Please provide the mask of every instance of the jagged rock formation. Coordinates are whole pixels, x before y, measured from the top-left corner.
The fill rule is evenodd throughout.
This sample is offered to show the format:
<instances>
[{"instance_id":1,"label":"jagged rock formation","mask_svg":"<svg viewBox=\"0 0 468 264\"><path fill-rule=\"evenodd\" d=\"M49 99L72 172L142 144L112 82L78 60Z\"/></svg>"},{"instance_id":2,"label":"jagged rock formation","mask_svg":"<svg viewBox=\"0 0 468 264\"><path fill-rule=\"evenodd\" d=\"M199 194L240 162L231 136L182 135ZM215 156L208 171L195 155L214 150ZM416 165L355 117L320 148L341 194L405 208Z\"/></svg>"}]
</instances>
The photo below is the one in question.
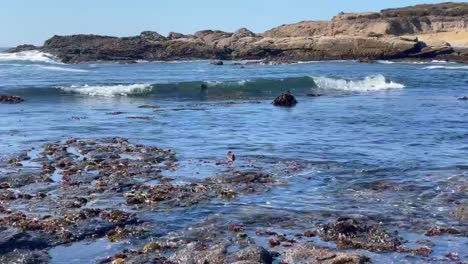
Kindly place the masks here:
<instances>
[{"instance_id":1,"label":"jagged rock formation","mask_svg":"<svg viewBox=\"0 0 468 264\"><path fill-rule=\"evenodd\" d=\"M122 38L92 35L55 36L45 42L41 48L25 45L15 48L10 52L37 49L54 54L66 63L76 63L92 61L115 61L128 62L138 60L167 60L200 59L226 60L237 59L262 59L287 61L296 60L369 59L367 60L412 58L425 59L442 58L461 61L468 61L468 3L445 3L434 5L424 5L395 9L387 9L377 13L340 13L330 21L306 21L295 24L279 26L262 34L256 34L244 28L234 33L209 30L200 31L190 35L172 32L166 37L151 31L142 32L139 36Z\"/></svg>"}]
</instances>

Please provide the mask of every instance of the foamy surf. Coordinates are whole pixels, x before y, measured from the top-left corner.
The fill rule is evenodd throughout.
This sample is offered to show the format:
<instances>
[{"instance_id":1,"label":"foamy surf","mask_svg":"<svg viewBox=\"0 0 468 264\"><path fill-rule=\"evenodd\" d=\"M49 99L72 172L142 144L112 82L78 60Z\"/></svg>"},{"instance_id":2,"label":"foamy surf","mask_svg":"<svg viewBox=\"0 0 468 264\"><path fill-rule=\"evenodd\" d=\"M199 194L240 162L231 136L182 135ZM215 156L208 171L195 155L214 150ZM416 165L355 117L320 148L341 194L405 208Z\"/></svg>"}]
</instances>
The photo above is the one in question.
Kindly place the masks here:
<instances>
[{"instance_id":1,"label":"foamy surf","mask_svg":"<svg viewBox=\"0 0 468 264\"><path fill-rule=\"evenodd\" d=\"M418 65L427 64L448 64L453 62L449 62L442 60L423 61L396 61L382 60L378 60L377 63L384 64L420 64Z\"/></svg>"},{"instance_id":2,"label":"foamy surf","mask_svg":"<svg viewBox=\"0 0 468 264\"><path fill-rule=\"evenodd\" d=\"M50 66L34 65L38 68L42 70L58 71L65 72L69 72L84 73L89 72L88 70L72 68L64 67L54 66Z\"/></svg>"},{"instance_id":3,"label":"foamy surf","mask_svg":"<svg viewBox=\"0 0 468 264\"><path fill-rule=\"evenodd\" d=\"M33 62L52 63L57 64L59 63L56 57L50 54L38 51L21 51L23 52L9 53L0 53L0 62L9 61L28 61Z\"/></svg>"},{"instance_id":4,"label":"foamy surf","mask_svg":"<svg viewBox=\"0 0 468 264\"><path fill-rule=\"evenodd\" d=\"M395 62L394 61L384 60L378 60L377 63L384 64L395 64Z\"/></svg>"},{"instance_id":5,"label":"foamy surf","mask_svg":"<svg viewBox=\"0 0 468 264\"><path fill-rule=\"evenodd\" d=\"M447 70L468 70L468 66L442 66L439 65L435 66L428 66L423 68L423 69L434 70L438 69Z\"/></svg>"},{"instance_id":6,"label":"foamy surf","mask_svg":"<svg viewBox=\"0 0 468 264\"><path fill-rule=\"evenodd\" d=\"M143 94L151 90L151 85L147 84L137 84L125 85L95 85L91 86L87 85L81 86L61 87L60 89L65 92L85 95L94 96L112 97L117 96L125 96Z\"/></svg>"},{"instance_id":7,"label":"foamy surf","mask_svg":"<svg viewBox=\"0 0 468 264\"><path fill-rule=\"evenodd\" d=\"M316 83L318 88L323 89L328 89L346 91L364 92L371 91L376 91L394 89L401 89L406 87L402 84L391 81L386 80L385 76L381 75L375 75L366 77L362 80L351 80L334 78L322 77L315 77L314 79Z\"/></svg>"}]
</instances>

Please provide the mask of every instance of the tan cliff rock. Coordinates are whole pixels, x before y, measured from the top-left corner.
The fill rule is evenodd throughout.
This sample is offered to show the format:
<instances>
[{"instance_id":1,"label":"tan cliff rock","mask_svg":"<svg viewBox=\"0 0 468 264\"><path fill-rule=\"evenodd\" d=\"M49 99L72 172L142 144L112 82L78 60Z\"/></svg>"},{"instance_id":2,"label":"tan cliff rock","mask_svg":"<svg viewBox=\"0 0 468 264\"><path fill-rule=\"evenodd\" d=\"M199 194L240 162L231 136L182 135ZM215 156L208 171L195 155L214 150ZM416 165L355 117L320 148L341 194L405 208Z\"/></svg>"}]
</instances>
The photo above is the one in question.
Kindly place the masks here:
<instances>
[{"instance_id":1,"label":"tan cliff rock","mask_svg":"<svg viewBox=\"0 0 468 264\"><path fill-rule=\"evenodd\" d=\"M455 48L468 48L468 3L444 3L436 5L420 5L411 7L383 10L378 13L341 13L336 16L330 21L306 21L294 24L281 26L265 32L265 36L271 37L326 36L341 36L339 35L370 37L382 37L411 35L419 37L420 40L436 40L445 41Z\"/></svg>"}]
</instances>

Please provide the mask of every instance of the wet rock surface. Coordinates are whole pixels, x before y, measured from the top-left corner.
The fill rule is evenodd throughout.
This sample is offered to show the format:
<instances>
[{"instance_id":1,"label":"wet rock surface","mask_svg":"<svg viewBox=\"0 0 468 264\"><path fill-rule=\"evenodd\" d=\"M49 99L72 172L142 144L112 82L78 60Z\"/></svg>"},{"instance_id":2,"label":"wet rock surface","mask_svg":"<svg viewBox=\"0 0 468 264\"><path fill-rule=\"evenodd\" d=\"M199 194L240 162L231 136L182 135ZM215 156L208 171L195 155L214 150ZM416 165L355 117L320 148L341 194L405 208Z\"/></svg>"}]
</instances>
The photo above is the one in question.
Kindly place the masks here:
<instances>
[{"instance_id":1,"label":"wet rock surface","mask_svg":"<svg viewBox=\"0 0 468 264\"><path fill-rule=\"evenodd\" d=\"M210 62L211 65L220 66L224 65L224 62L220 60L218 61L214 61Z\"/></svg>"},{"instance_id":2,"label":"wet rock surface","mask_svg":"<svg viewBox=\"0 0 468 264\"><path fill-rule=\"evenodd\" d=\"M15 250L6 254L0 256L0 263L4 263L25 264L45 264L50 263L50 257L47 252L48 251L42 250L43 251L36 250L32 251L15 249Z\"/></svg>"},{"instance_id":3,"label":"wet rock surface","mask_svg":"<svg viewBox=\"0 0 468 264\"><path fill-rule=\"evenodd\" d=\"M388 233L381 225L374 223L367 223L361 219L349 218L345 217L339 219L333 223L319 225L317 230L318 236L327 241L333 241L337 243L338 248L344 248L363 249L371 251L382 252L397 251L398 247L402 244L402 240L395 234Z\"/></svg>"},{"instance_id":4,"label":"wet rock surface","mask_svg":"<svg viewBox=\"0 0 468 264\"><path fill-rule=\"evenodd\" d=\"M48 252L62 246L85 242L91 244L104 241L121 248L108 256L101 255L95 260L104 263L332 263L371 263L365 252L390 252L407 256L431 259L437 250L437 243L421 240L412 247L385 223L365 217L342 217L338 214L327 212L314 213L304 212L299 214L276 209L269 206L252 208L243 199L268 194L288 183L288 177L303 177L301 173L310 169L307 162L283 160L253 157L247 162L230 166L220 161L190 161L192 170L194 165L210 169L207 177L185 178L180 182L181 165L173 150L132 143L124 138L85 139L72 138L35 147L0 161L0 260L18 259L26 263L47 263L50 259ZM351 184L351 187L372 195L404 192L414 188L410 185L396 184L378 180L365 184ZM419 235L430 239L445 236L463 238L466 234L463 225L426 227ZM458 203L448 215L455 221L465 222L466 207ZM464 177L453 177L450 188L456 196L465 191ZM229 205L236 204L235 209L206 214L212 206L219 204ZM446 258L466 258L461 252L454 250ZM321 170L328 167L318 165ZM304 177L308 181L313 179Z\"/></svg>"},{"instance_id":5,"label":"wet rock surface","mask_svg":"<svg viewBox=\"0 0 468 264\"><path fill-rule=\"evenodd\" d=\"M324 248L319 247L314 245L303 244L294 247L288 250L285 255L284 263L296 263L300 264L313 263L336 264L340 263L355 264L368 264L372 263L368 257L362 255L350 253L338 252L335 250Z\"/></svg>"},{"instance_id":6,"label":"wet rock surface","mask_svg":"<svg viewBox=\"0 0 468 264\"><path fill-rule=\"evenodd\" d=\"M47 237L41 237L36 234L31 233L26 231L24 231L18 228L8 228L0 227L0 254L4 254L16 250L21 249L25 250L30 249L41 249L45 248L49 246L47 239Z\"/></svg>"}]
</instances>

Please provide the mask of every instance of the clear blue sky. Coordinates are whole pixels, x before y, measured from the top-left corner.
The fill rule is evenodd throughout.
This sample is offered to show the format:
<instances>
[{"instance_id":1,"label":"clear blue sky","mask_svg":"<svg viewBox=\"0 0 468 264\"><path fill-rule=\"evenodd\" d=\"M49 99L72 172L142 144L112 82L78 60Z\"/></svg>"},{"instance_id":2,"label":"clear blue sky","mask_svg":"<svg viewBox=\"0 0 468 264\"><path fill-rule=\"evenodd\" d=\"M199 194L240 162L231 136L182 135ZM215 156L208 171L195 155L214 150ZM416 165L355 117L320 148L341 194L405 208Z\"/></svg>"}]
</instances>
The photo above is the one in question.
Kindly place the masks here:
<instances>
[{"instance_id":1,"label":"clear blue sky","mask_svg":"<svg viewBox=\"0 0 468 264\"><path fill-rule=\"evenodd\" d=\"M190 33L204 29L216 29L232 31L242 27L246 27L256 32L261 32L281 24L292 23L304 20L324 20L329 19L340 11L350 12L359 11L377 11L384 8L404 6L425 3L437 3L445 1L425 0L287 0L238 0L232 1L212 0L40 0L4 0L0 5L0 47L9 47L24 43L41 44L48 38L55 34L62 35L82 33L89 33L122 36L137 35L140 31L151 30L166 34L171 31Z\"/></svg>"}]
</instances>

